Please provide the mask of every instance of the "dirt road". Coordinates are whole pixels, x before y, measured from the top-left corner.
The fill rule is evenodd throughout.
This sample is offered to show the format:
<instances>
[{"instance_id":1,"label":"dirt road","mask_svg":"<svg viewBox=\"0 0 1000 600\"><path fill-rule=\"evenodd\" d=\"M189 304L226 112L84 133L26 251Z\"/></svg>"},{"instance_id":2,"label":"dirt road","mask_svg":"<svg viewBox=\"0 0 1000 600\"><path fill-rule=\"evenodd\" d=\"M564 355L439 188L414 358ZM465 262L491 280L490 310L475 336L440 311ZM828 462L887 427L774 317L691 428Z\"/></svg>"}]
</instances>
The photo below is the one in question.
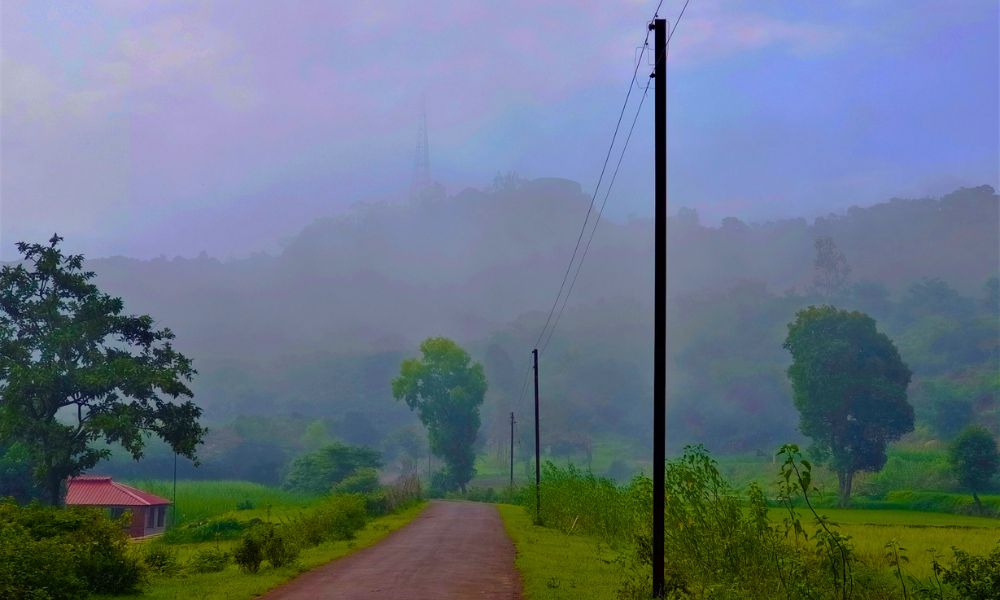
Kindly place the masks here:
<instances>
[{"instance_id":1,"label":"dirt road","mask_svg":"<svg viewBox=\"0 0 1000 600\"><path fill-rule=\"evenodd\" d=\"M472 599L517 600L521 598L520 578L514 567L514 547L505 532L497 510L493 505L464 502L433 501L413 522L394 532L375 545L306 573L263 596L266 600L365 600L369 599L432 600Z\"/></svg>"}]
</instances>

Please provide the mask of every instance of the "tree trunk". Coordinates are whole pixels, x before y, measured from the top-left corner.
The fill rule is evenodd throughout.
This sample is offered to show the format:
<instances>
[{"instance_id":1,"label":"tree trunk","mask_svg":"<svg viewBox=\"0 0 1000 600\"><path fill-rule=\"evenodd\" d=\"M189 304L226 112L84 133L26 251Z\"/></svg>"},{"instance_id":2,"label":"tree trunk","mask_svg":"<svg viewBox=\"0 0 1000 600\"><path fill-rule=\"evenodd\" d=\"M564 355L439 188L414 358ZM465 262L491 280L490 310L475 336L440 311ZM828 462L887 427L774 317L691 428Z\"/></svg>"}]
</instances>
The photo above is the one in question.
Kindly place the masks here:
<instances>
[{"instance_id":1,"label":"tree trunk","mask_svg":"<svg viewBox=\"0 0 1000 600\"><path fill-rule=\"evenodd\" d=\"M838 506L845 509L849 505L852 488L853 478L853 472L845 471L838 472L839 494L839 499Z\"/></svg>"}]
</instances>

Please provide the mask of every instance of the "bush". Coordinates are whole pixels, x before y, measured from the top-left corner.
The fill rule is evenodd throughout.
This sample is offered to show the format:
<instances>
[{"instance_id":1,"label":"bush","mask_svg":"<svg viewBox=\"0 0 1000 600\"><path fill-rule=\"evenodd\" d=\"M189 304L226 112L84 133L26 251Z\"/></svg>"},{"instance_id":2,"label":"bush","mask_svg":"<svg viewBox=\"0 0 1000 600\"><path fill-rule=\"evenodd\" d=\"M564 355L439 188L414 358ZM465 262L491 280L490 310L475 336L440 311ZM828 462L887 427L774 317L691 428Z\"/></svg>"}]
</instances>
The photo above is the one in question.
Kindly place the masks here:
<instances>
[{"instance_id":1,"label":"bush","mask_svg":"<svg viewBox=\"0 0 1000 600\"><path fill-rule=\"evenodd\" d=\"M210 541L238 539L250 526L260 522L259 518L248 521L242 521L231 518L223 518L221 519L207 519L186 524L167 531L163 539L170 543L190 543Z\"/></svg>"},{"instance_id":2,"label":"bush","mask_svg":"<svg viewBox=\"0 0 1000 600\"><path fill-rule=\"evenodd\" d=\"M179 565L176 551L159 541L146 544L143 560L144 564L152 571L164 575L172 575L178 571Z\"/></svg>"},{"instance_id":3,"label":"bush","mask_svg":"<svg viewBox=\"0 0 1000 600\"><path fill-rule=\"evenodd\" d=\"M370 515L377 516L392 513L406 508L415 504L421 500L422 492L419 478L415 475L402 475L392 484L381 488L365 495L366 512Z\"/></svg>"},{"instance_id":4,"label":"bush","mask_svg":"<svg viewBox=\"0 0 1000 600\"><path fill-rule=\"evenodd\" d=\"M296 538L305 546L314 546L326 540L341 540L352 539L355 533L364 526L367 520L366 501L363 496L356 494L351 495L333 496L325 500L310 511L296 518L290 525Z\"/></svg>"},{"instance_id":5,"label":"bush","mask_svg":"<svg viewBox=\"0 0 1000 600\"><path fill-rule=\"evenodd\" d=\"M998 543L989 555L981 557L969 554L953 547L954 559L952 566L943 568L942 580L956 589L960 594L961 598L971 600L995 600L1000 597L1000 543Z\"/></svg>"},{"instance_id":6,"label":"bush","mask_svg":"<svg viewBox=\"0 0 1000 600\"><path fill-rule=\"evenodd\" d=\"M78 577L74 568L66 568L73 564L73 546L66 541L55 538L33 539L26 529L17 523L7 522L5 518L0 518L0 598L28 598L40 600L72 600L88 595L87 582Z\"/></svg>"},{"instance_id":7,"label":"bush","mask_svg":"<svg viewBox=\"0 0 1000 600\"><path fill-rule=\"evenodd\" d=\"M282 567L291 564L297 559L299 551L297 546L283 527L268 524L259 527L258 533L261 537L264 558L274 567Z\"/></svg>"},{"instance_id":8,"label":"bush","mask_svg":"<svg viewBox=\"0 0 1000 600\"><path fill-rule=\"evenodd\" d=\"M253 501L249 499L244 499L236 504L236 510L251 510L255 508L255 505Z\"/></svg>"},{"instance_id":9,"label":"bush","mask_svg":"<svg viewBox=\"0 0 1000 600\"><path fill-rule=\"evenodd\" d=\"M264 559L263 542L253 529L244 533L233 553L234 560L241 570L247 573L257 573Z\"/></svg>"},{"instance_id":10,"label":"bush","mask_svg":"<svg viewBox=\"0 0 1000 600\"><path fill-rule=\"evenodd\" d=\"M70 589L77 589L69 578L81 581L86 590L96 593L121 594L136 592L145 580L146 570L141 558L130 551L128 536L123 529L127 523L127 516L114 521L98 509L81 507L53 508L34 503L21 507L10 501L0 501L0 522L6 526L7 534L3 539L4 552L20 553L19 561L32 562L45 555L44 564L56 565L66 573L51 577L23 577L36 583L24 583L16 570L7 575L9 564L0 568L5 574L0 577L13 576L15 580L0 583L0 590L4 586L18 588L22 591L10 597L45 598L67 597L50 581L60 581ZM38 566L38 572L47 572L48 566Z\"/></svg>"},{"instance_id":11,"label":"bush","mask_svg":"<svg viewBox=\"0 0 1000 600\"><path fill-rule=\"evenodd\" d=\"M374 468L359 468L340 482L334 485L332 489L334 494L366 493L375 492L379 487L379 483L377 472Z\"/></svg>"},{"instance_id":12,"label":"bush","mask_svg":"<svg viewBox=\"0 0 1000 600\"><path fill-rule=\"evenodd\" d=\"M186 567L187 570L194 573L205 573L218 572L224 570L229 563L231 557L229 553L225 552L217 548L215 549L204 549L200 550L187 562Z\"/></svg>"}]
</instances>

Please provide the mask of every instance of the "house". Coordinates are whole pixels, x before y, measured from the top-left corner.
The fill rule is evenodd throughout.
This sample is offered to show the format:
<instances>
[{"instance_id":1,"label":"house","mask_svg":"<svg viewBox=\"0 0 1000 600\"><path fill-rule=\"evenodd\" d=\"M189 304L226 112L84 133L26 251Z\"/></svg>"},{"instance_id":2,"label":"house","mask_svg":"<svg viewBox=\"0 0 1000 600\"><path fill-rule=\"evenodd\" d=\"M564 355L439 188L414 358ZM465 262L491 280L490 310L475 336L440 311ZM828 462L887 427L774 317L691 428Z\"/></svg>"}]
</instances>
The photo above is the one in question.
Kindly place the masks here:
<instances>
[{"instance_id":1,"label":"house","mask_svg":"<svg viewBox=\"0 0 1000 600\"><path fill-rule=\"evenodd\" d=\"M94 506L107 509L113 518L117 518L126 512L131 512L131 523L129 527L129 535L135 539L164 533L167 507L171 501L124 484L112 481L111 476L91 475L82 475L68 479L68 490L66 498L66 505Z\"/></svg>"}]
</instances>

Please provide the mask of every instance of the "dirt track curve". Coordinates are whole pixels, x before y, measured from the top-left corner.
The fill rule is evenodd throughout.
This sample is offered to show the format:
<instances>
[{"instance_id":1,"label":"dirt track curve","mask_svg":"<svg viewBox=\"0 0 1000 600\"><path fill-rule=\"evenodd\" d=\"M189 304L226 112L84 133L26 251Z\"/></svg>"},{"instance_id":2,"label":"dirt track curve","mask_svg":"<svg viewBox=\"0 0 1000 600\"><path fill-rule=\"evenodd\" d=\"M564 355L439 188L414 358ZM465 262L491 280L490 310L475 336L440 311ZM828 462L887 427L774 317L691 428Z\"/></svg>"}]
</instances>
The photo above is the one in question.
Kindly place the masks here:
<instances>
[{"instance_id":1,"label":"dirt track curve","mask_svg":"<svg viewBox=\"0 0 1000 600\"><path fill-rule=\"evenodd\" d=\"M262 596L266 600L362 600L375 599L440 600L465 599L521 600L521 579L514 567L515 550L506 534L496 508L492 505L466 502L434 501L413 521L372 546L308 572Z\"/></svg>"}]
</instances>

